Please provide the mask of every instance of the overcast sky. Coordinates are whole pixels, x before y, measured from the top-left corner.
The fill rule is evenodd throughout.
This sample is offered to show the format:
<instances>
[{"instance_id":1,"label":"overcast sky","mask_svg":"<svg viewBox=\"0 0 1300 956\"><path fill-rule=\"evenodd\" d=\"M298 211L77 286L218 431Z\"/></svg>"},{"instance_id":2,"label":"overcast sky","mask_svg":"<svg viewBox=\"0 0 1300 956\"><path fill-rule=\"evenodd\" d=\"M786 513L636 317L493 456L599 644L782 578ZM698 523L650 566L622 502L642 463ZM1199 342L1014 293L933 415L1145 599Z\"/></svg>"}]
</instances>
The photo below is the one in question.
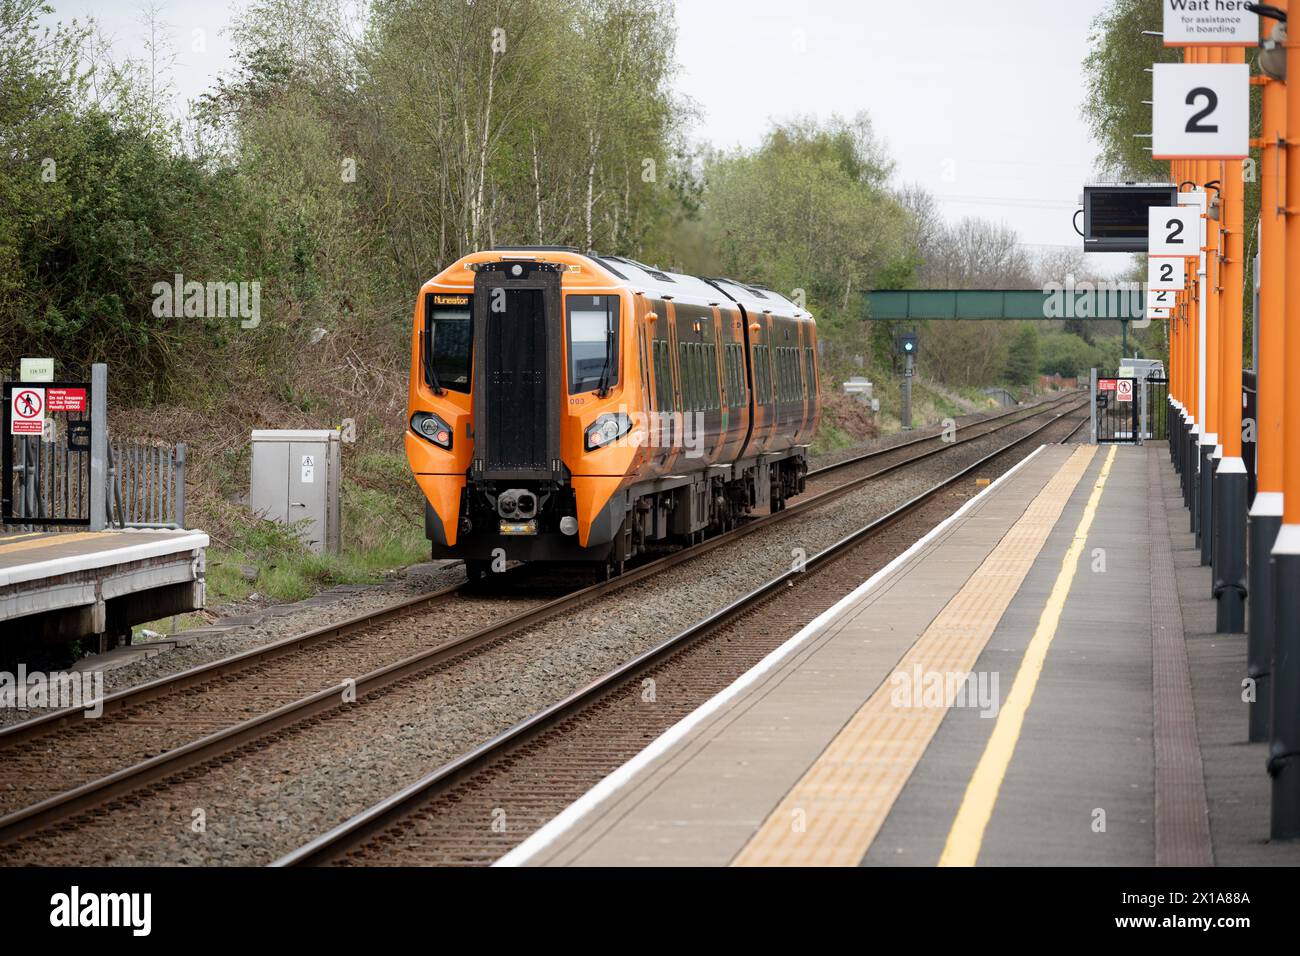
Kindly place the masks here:
<instances>
[{"instance_id":1,"label":"overcast sky","mask_svg":"<svg viewBox=\"0 0 1300 956\"><path fill-rule=\"evenodd\" d=\"M1070 221L1083 182L1093 173L1096 150L1080 116L1083 86L1082 65L1091 19L1106 6L1106 0L931 0L921 3L872 0L678 0L678 89L697 103L702 115L694 135L720 146L757 145L772 119L867 112L897 165L897 182L920 184L940 199L951 221L973 214L1007 223L1034 249L1078 244ZM163 17L172 27L178 59L176 86L181 100L197 97L229 63L230 43L221 34L236 4L212 0L163 0ZM134 0L52 0L58 18L93 16L116 42L117 55L140 53L140 4ZM1127 263L1128 256L1094 256L1098 268L1110 272ZM204 52L194 51L195 30L203 31Z\"/></svg>"}]
</instances>

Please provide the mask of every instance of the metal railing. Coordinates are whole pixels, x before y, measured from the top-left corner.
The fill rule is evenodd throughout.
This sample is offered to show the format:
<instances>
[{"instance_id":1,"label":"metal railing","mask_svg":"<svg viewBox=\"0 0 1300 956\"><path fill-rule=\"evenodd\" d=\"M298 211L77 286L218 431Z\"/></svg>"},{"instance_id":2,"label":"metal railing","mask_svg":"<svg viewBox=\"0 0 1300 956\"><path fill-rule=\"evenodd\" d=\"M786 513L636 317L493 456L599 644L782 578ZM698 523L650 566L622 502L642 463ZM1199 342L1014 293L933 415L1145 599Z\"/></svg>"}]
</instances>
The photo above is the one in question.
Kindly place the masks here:
<instances>
[{"instance_id":1,"label":"metal railing","mask_svg":"<svg viewBox=\"0 0 1300 956\"><path fill-rule=\"evenodd\" d=\"M111 491L108 502L108 524L115 527L154 528L183 528L185 523L185 493L186 447L182 442L174 446L111 441L108 445L108 478Z\"/></svg>"}]
</instances>

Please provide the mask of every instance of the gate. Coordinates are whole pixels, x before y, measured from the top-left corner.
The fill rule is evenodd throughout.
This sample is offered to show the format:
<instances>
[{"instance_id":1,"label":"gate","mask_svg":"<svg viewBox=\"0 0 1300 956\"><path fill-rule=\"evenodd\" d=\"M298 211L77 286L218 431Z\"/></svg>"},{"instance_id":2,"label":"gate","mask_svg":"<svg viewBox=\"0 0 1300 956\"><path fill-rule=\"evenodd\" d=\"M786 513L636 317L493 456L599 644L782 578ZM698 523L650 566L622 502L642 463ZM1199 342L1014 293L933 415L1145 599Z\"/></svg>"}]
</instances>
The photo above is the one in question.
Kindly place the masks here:
<instances>
[{"instance_id":1,"label":"gate","mask_svg":"<svg viewBox=\"0 0 1300 956\"><path fill-rule=\"evenodd\" d=\"M1096 435L1098 444L1138 444L1140 435L1139 418L1140 398L1139 400L1136 378L1097 378L1094 396L1096 423Z\"/></svg>"},{"instance_id":2,"label":"gate","mask_svg":"<svg viewBox=\"0 0 1300 956\"><path fill-rule=\"evenodd\" d=\"M1163 371L1151 373L1146 377L1144 390L1145 416L1144 438L1151 440L1168 440L1168 418L1166 414L1168 406L1168 378Z\"/></svg>"},{"instance_id":3,"label":"gate","mask_svg":"<svg viewBox=\"0 0 1300 956\"><path fill-rule=\"evenodd\" d=\"M3 411L2 451L3 475L0 496L0 523L40 526L89 526L91 522L91 384L78 382L21 383L5 382L2 387Z\"/></svg>"},{"instance_id":4,"label":"gate","mask_svg":"<svg viewBox=\"0 0 1300 956\"><path fill-rule=\"evenodd\" d=\"M184 528L185 444L110 442L106 423L107 365L93 365L91 382L0 382L0 405L3 409L0 437L0 530L10 525L26 529L76 527L97 531L107 528Z\"/></svg>"}]
</instances>

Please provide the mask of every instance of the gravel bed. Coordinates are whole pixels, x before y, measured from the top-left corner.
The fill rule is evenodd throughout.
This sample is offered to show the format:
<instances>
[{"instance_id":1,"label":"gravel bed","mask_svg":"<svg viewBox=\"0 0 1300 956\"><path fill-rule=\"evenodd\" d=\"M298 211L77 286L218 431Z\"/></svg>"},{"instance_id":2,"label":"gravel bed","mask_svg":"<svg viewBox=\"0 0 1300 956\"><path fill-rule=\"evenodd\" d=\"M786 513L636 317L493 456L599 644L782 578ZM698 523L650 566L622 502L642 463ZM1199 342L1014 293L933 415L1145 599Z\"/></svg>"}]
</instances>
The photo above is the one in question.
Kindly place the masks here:
<instances>
[{"instance_id":1,"label":"gravel bed","mask_svg":"<svg viewBox=\"0 0 1300 956\"><path fill-rule=\"evenodd\" d=\"M224 608L225 613L209 625L196 629L201 635L186 631L159 637L163 643L172 638L193 639L193 643L161 651L156 656L103 670L104 690L107 694L181 672L365 613L388 607L464 580L463 565L419 564L380 584L338 587L298 603L277 605L239 604ZM48 713L44 708L22 709L0 708L0 728ZM209 630L231 623L236 626L219 633ZM81 666L94 670L93 659L83 659ZM136 647L148 647L149 642L139 642Z\"/></svg>"},{"instance_id":2,"label":"gravel bed","mask_svg":"<svg viewBox=\"0 0 1300 956\"><path fill-rule=\"evenodd\" d=\"M792 522L775 525L711 552L706 561L690 562L590 604L562 620L546 622L517 639L475 655L453 669L409 679L355 706L348 706L147 791L80 819L78 827L44 832L4 849L10 862L105 864L261 864L269 862L536 711L739 597L790 566L796 547L811 555L995 449L1011 436L1024 434L1042 424L1041 420L1019 424L998 434L963 443L908 470L891 474ZM201 809L205 822L203 833L195 833L192 823Z\"/></svg>"},{"instance_id":3,"label":"gravel bed","mask_svg":"<svg viewBox=\"0 0 1300 956\"><path fill-rule=\"evenodd\" d=\"M857 443L848 447L809 457L809 469L813 470L835 464L858 456L864 453L887 448L923 437L932 437L944 431L942 423L906 431L902 431ZM953 419L958 426L969 425L1002 415L1011 409L1000 409L987 412L980 412L959 416ZM1031 408L1038 404L1053 401L1061 397L1060 393L1050 393L1036 400L1020 406L1022 410Z\"/></svg>"}]
</instances>

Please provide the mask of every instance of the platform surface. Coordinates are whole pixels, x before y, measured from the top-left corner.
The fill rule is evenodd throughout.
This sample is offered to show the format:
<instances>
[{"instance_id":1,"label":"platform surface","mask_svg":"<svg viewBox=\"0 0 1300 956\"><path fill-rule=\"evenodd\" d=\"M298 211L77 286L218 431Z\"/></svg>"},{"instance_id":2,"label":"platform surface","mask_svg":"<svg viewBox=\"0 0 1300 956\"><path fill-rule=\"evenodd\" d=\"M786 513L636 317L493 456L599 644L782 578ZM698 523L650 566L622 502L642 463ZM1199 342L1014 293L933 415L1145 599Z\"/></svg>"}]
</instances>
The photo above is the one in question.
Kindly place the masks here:
<instances>
[{"instance_id":1,"label":"platform surface","mask_svg":"<svg viewBox=\"0 0 1300 956\"><path fill-rule=\"evenodd\" d=\"M84 616L82 609L104 607L104 602L188 584L197 584L188 605L202 607L204 552L210 540L202 531L121 530L99 532L25 533L0 535L0 622L14 622L12 626L28 626L33 616L72 613ZM97 611L59 626L62 633L85 635L102 631L107 619Z\"/></svg>"},{"instance_id":2,"label":"platform surface","mask_svg":"<svg viewBox=\"0 0 1300 956\"><path fill-rule=\"evenodd\" d=\"M1268 789L1263 745L1247 745L1240 681L1245 672L1245 637L1214 635L1208 572L1197 565L1165 445L1134 447L1046 446L721 695L705 705L511 854L506 863L529 865L1097 865L1300 864L1300 847L1267 845Z\"/></svg>"},{"instance_id":3,"label":"platform surface","mask_svg":"<svg viewBox=\"0 0 1300 956\"><path fill-rule=\"evenodd\" d=\"M119 530L96 532L37 532L0 535L0 586L84 570L103 567L208 547L208 536L200 532L188 531Z\"/></svg>"}]
</instances>

